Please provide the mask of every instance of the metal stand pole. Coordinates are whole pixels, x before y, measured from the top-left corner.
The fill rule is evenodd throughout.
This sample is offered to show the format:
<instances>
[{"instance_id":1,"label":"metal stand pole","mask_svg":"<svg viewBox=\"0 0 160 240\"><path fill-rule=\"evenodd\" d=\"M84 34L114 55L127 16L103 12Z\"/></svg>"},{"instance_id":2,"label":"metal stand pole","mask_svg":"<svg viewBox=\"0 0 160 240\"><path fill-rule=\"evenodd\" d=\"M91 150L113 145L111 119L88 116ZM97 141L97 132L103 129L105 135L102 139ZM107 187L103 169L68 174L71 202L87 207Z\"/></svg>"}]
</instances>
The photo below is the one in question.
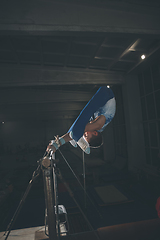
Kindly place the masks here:
<instances>
[{"instance_id":1,"label":"metal stand pole","mask_svg":"<svg viewBox=\"0 0 160 240\"><path fill-rule=\"evenodd\" d=\"M54 159L51 157L44 157L42 161L42 169L44 182L45 202L47 213L47 217L45 214L45 218L47 218L47 221L45 220L47 223L48 227L48 234L47 234L46 229L46 225L45 227L45 231L46 235L50 236L49 237L50 240L56 240L58 239L60 235L59 226L59 222L57 214L58 214L58 205L57 198L58 200L57 193L57 185L55 171L55 157Z\"/></svg>"},{"instance_id":2,"label":"metal stand pole","mask_svg":"<svg viewBox=\"0 0 160 240\"><path fill-rule=\"evenodd\" d=\"M60 239L60 229L59 214L59 210L58 203L59 205L58 196L57 182L56 169L56 165L52 160L51 164L53 171L53 184L54 194L54 198L55 214L56 218L57 228L56 227L58 239ZM52 159L56 160L55 159L55 154L52 154Z\"/></svg>"},{"instance_id":3,"label":"metal stand pole","mask_svg":"<svg viewBox=\"0 0 160 240\"><path fill-rule=\"evenodd\" d=\"M86 179L85 166L85 162L84 151L82 151L83 159L83 177L84 191L84 204L85 208L87 208L86 195Z\"/></svg>"}]
</instances>

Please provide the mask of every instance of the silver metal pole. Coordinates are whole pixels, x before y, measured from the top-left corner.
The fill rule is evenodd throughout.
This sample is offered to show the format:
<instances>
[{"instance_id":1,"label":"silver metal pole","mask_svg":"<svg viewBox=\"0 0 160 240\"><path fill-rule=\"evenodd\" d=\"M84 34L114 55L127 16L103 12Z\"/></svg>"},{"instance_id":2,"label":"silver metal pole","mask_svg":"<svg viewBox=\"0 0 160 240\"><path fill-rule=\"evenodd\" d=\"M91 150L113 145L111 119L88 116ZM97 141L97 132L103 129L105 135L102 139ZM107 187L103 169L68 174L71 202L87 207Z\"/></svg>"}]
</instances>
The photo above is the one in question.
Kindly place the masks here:
<instances>
[{"instance_id":1,"label":"silver metal pole","mask_svg":"<svg viewBox=\"0 0 160 240\"><path fill-rule=\"evenodd\" d=\"M86 179L85 166L85 162L84 151L82 151L83 161L83 177L84 191L84 201L85 209L87 207L86 198Z\"/></svg>"}]
</instances>

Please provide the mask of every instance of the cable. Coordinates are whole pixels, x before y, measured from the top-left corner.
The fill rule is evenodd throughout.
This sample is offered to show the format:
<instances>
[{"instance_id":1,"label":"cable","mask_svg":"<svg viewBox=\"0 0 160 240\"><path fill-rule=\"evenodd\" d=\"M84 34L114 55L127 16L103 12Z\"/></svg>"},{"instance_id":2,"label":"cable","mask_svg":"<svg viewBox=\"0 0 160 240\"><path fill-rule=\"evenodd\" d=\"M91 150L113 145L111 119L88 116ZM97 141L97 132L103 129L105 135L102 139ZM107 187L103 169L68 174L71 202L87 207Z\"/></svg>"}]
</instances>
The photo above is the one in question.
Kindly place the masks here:
<instances>
[{"instance_id":1,"label":"cable","mask_svg":"<svg viewBox=\"0 0 160 240\"><path fill-rule=\"evenodd\" d=\"M102 215L100 213L91 199L87 193L79 180L73 170L69 164L67 160L64 156L60 150L59 148L58 150L62 156L69 168L77 180L79 184L85 193L85 194L88 198L94 207L101 218L102 220Z\"/></svg>"}]
</instances>

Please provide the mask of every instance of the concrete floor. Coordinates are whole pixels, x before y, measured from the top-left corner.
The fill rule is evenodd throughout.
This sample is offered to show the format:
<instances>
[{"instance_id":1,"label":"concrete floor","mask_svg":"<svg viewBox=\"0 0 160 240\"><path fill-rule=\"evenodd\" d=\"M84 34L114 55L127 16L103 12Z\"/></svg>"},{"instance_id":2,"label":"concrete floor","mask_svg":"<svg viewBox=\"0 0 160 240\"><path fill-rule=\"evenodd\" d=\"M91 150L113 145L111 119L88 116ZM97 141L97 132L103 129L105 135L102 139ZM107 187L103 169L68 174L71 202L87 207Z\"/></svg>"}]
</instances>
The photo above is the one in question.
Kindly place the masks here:
<instances>
[{"instance_id":1,"label":"concrete floor","mask_svg":"<svg viewBox=\"0 0 160 240\"><path fill-rule=\"evenodd\" d=\"M11 231L8 237L8 240L35 240L35 234L41 233L44 232L44 226L40 226L38 227L28 228L13 230ZM0 232L0 239L3 240L4 240L6 236L4 236L4 233L6 232ZM46 238L42 238L44 239L48 239L46 235Z\"/></svg>"},{"instance_id":2,"label":"concrete floor","mask_svg":"<svg viewBox=\"0 0 160 240\"><path fill-rule=\"evenodd\" d=\"M155 219L142 221L123 224L121 224L100 228L93 232L94 231L82 232L84 233L73 234L63 237L63 239L68 240L103 240L110 239L115 240L119 239L128 240L160 240L160 234L159 230L160 224L160 218ZM44 226L39 226L41 227L37 227L21 229L11 231L10 236L9 234L8 240L46 240L49 238L45 235L44 230ZM0 232L0 239L3 240L5 239L4 232Z\"/></svg>"}]
</instances>

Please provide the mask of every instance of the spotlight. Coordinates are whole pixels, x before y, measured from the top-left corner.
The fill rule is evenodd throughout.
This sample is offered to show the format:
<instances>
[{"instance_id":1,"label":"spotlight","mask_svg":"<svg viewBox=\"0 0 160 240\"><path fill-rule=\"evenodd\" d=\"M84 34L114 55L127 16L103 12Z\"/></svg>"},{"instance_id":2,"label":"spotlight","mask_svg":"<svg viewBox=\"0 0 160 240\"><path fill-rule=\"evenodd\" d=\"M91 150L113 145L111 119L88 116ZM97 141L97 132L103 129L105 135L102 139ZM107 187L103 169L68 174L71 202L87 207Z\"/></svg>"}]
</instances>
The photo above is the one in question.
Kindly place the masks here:
<instances>
[{"instance_id":1,"label":"spotlight","mask_svg":"<svg viewBox=\"0 0 160 240\"><path fill-rule=\"evenodd\" d=\"M3 122L5 121L1 122L3 124L6 122Z\"/></svg>"},{"instance_id":2,"label":"spotlight","mask_svg":"<svg viewBox=\"0 0 160 240\"><path fill-rule=\"evenodd\" d=\"M107 88L110 88L109 84L108 86L107 84Z\"/></svg>"},{"instance_id":3,"label":"spotlight","mask_svg":"<svg viewBox=\"0 0 160 240\"><path fill-rule=\"evenodd\" d=\"M141 55L141 59L143 60L147 57L144 55L145 54Z\"/></svg>"}]
</instances>

